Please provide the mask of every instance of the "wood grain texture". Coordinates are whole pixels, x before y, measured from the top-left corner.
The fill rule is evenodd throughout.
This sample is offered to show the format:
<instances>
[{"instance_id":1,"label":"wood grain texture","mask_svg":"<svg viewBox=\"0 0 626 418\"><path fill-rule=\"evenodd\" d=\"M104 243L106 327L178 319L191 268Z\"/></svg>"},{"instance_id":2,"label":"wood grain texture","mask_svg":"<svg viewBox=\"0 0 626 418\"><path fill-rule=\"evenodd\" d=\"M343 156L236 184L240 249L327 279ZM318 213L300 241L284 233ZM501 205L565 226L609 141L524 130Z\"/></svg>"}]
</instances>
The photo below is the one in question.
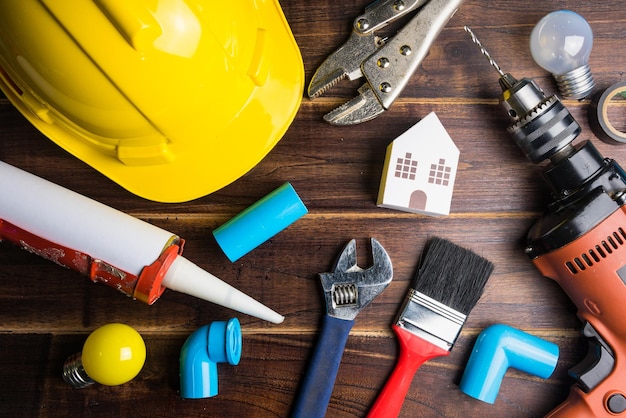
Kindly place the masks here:
<instances>
[{"instance_id":1,"label":"wood grain texture","mask_svg":"<svg viewBox=\"0 0 626 418\"><path fill-rule=\"evenodd\" d=\"M344 353L327 417L364 417L393 367L398 348L390 327L409 287L427 238L440 235L493 261L496 268L450 356L427 362L417 373L403 407L401 417L541 417L565 399L571 383L566 370L584 357L585 349L574 307L556 284L540 276L523 252L525 232L544 209L549 194L540 177L540 168L527 161L506 133L508 120L498 103L498 76L464 33L463 25L471 26L504 70L518 77L534 78L549 95L555 91L554 79L533 62L526 44L534 24L548 12L565 7L585 16L594 30L595 42L590 63L599 90L626 79L626 10L619 0L596 2L541 0L467 0L443 32L393 108L372 122L346 128L334 127L323 122L322 115L353 96L359 84L345 83L312 102L305 97L296 118L282 140L260 164L236 182L208 196L181 204L158 204L134 196L53 144L37 131L4 98L0 98L0 159L186 238L185 257L286 316L284 324L274 325L168 290L153 307L127 299L68 270L6 244L0 244L0 416L287 417L315 342L324 306L317 273L329 270L342 246L356 237L361 265L369 264L368 237L376 237L389 253L394 265L394 280L388 288L358 316ZM450 216L435 218L377 208L375 204L387 144L431 111L436 112L461 152ZM552 378L544 380L513 370L508 372L493 406L468 397L457 388L477 334L493 323L505 323L555 343L560 347L559 363ZM94 386L80 391L68 387L60 377L63 360L80 349L90 331L109 322L125 322L143 334L148 348L147 364L136 379L119 387ZM201 325L238 316L243 330L243 356L239 366L219 365L219 396L203 400L181 400L178 391L178 355L187 336ZM286 181L291 182L309 209L309 214L237 262L230 263L214 241L211 231ZM324 58L348 38L352 19L366 7L367 1L315 1L287 0L280 2L303 55L307 83ZM583 129L580 139L591 139L603 155L626 162L626 148L602 143L591 135L586 114L589 101L564 101Z\"/></svg>"}]
</instances>

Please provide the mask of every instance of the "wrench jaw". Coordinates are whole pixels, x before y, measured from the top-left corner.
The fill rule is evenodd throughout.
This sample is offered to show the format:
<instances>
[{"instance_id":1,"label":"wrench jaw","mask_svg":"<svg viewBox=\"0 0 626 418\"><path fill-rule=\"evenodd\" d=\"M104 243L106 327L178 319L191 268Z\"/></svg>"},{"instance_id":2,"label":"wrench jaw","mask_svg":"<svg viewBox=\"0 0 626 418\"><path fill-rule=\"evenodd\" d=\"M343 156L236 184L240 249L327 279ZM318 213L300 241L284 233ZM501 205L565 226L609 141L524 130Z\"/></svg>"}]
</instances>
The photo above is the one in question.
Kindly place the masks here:
<instances>
[{"instance_id":1,"label":"wrench jaw","mask_svg":"<svg viewBox=\"0 0 626 418\"><path fill-rule=\"evenodd\" d=\"M346 245L337 259L334 267L332 272L348 272L358 268L356 249L356 240L352 238ZM323 273L323 274L332 276L332 274L327 273Z\"/></svg>"},{"instance_id":2,"label":"wrench jaw","mask_svg":"<svg viewBox=\"0 0 626 418\"><path fill-rule=\"evenodd\" d=\"M365 270L357 266L356 251L356 241L352 240L347 244L337 261L334 271L330 273L323 273L319 274L324 293L327 311L327 315L335 318L352 321L356 318L357 314L384 290L392 280L393 272L391 261L387 253L378 241L373 238L371 240L372 249L373 265Z\"/></svg>"}]
</instances>

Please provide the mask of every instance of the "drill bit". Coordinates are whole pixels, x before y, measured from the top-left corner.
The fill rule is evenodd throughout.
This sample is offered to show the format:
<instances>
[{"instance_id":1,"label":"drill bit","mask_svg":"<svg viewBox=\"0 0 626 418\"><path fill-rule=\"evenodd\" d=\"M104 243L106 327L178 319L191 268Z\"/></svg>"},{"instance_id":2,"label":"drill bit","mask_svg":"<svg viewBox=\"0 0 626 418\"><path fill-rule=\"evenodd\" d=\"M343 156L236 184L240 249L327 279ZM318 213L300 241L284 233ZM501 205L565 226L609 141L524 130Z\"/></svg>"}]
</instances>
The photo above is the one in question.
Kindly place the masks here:
<instances>
[{"instance_id":1,"label":"drill bit","mask_svg":"<svg viewBox=\"0 0 626 418\"><path fill-rule=\"evenodd\" d=\"M502 71L500 67L485 48L472 30L468 26L464 26L464 30L470 35L473 42L475 44L478 46L481 52L488 60L492 67L493 67L497 70L501 77L505 76L504 72Z\"/></svg>"},{"instance_id":2,"label":"drill bit","mask_svg":"<svg viewBox=\"0 0 626 418\"><path fill-rule=\"evenodd\" d=\"M518 81L512 75L508 73L504 73L500 67L485 48L472 30L468 26L464 26L464 30L471 36L471 39L475 45L477 45L481 52L488 60L492 67L496 69L500 76L499 82L503 92L508 90L514 86Z\"/></svg>"}]
</instances>

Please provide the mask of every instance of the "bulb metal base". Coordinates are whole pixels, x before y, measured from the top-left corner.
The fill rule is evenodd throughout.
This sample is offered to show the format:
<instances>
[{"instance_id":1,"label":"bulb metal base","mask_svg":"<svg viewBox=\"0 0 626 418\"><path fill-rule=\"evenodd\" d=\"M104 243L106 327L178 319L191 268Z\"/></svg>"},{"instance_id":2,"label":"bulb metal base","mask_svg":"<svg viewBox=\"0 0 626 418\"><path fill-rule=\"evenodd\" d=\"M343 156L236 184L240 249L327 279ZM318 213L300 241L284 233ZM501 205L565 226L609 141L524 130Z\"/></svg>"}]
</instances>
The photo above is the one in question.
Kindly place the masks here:
<instances>
[{"instance_id":1,"label":"bulb metal base","mask_svg":"<svg viewBox=\"0 0 626 418\"><path fill-rule=\"evenodd\" d=\"M590 66L587 64L561 75L553 74L562 97L567 98L580 100L590 95L595 85Z\"/></svg>"},{"instance_id":2,"label":"bulb metal base","mask_svg":"<svg viewBox=\"0 0 626 418\"><path fill-rule=\"evenodd\" d=\"M65 382L78 389L82 389L95 383L95 381L88 376L83 366L81 353L77 353L67 358L64 364L62 375Z\"/></svg>"}]
</instances>

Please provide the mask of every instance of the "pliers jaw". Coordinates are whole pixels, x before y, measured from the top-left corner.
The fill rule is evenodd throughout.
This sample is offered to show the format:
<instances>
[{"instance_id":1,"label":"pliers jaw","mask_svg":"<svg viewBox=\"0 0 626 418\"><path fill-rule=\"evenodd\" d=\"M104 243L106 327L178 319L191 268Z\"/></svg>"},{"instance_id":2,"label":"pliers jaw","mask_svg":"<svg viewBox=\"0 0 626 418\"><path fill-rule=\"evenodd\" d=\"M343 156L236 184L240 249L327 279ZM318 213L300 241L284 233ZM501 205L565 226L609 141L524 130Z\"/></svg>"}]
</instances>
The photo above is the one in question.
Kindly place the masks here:
<instances>
[{"instance_id":1,"label":"pliers jaw","mask_svg":"<svg viewBox=\"0 0 626 418\"><path fill-rule=\"evenodd\" d=\"M378 0L368 6L363 14L355 19L351 36L345 43L328 57L317 70L309 85L308 94L311 99L319 96L345 78L352 80L362 77L367 81L359 88L357 96L324 116L325 121L335 125L352 125L372 120L389 108L407 84L411 77L428 53L431 45L464 0ZM422 6L424 6L396 35L388 41L374 35L375 30Z\"/></svg>"},{"instance_id":2,"label":"pliers jaw","mask_svg":"<svg viewBox=\"0 0 626 418\"><path fill-rule=\"evenodd\" d=\"M322 95L328 90L345 78L351 80L355 80L364 76L361 70L361 62L378 49L377 38L371 33L363 34L353 30L348 41L331 54L325 60L316 71L311 80L307 92L309 98L313 99Z\"/></svg>"},{"instance_id":3,"label":"pliers jaw","mask_svg":"<svg viewBox=\"0 0 626 418\"><path fill-rule=\"evenodd\" d=\"M354 125L371 120L378 116L386 110L380 103L376 97L370 86L366 83L359 88L357 96L323 116L324 120L334 125L345 126Z\"/></svg>"},{"instance_id":4,"label":"pliers jaw","mask_svg":"<svg viewBox=\"0 0 626 418\"><path fill-rule=\"evenodd\" d=\"M317 70L310 82L308 89L308 96L312 99L319 97L335 85L344 79L355 80L363 77L361 63L376 51L384 41L371 32L365 33L354 29L348 41L327 58ZM371 89L368 83L364 83L359 89L356 97L328 113L323 118L331 124L343 126L357 124L374 118L385 111ZM358 28L358 18L354 25Z\"/></svg>"},{"instance_id":5,"label":"pliers jaw","mask_svg":"<svg viewBox=\"0 0 626 418\"><path fill-rule=\"evenodd\" d=\"M347 244L338 259L332 273L320 273L320 278L326 303L327 315L335 318L353 321L358 313L383 291L392 280L393 274L392 264L389 256L377 239L371 238L373 265L365 270L357 266L356 247L356 241L352 240Z\"/></svg>"}]
</instances>

